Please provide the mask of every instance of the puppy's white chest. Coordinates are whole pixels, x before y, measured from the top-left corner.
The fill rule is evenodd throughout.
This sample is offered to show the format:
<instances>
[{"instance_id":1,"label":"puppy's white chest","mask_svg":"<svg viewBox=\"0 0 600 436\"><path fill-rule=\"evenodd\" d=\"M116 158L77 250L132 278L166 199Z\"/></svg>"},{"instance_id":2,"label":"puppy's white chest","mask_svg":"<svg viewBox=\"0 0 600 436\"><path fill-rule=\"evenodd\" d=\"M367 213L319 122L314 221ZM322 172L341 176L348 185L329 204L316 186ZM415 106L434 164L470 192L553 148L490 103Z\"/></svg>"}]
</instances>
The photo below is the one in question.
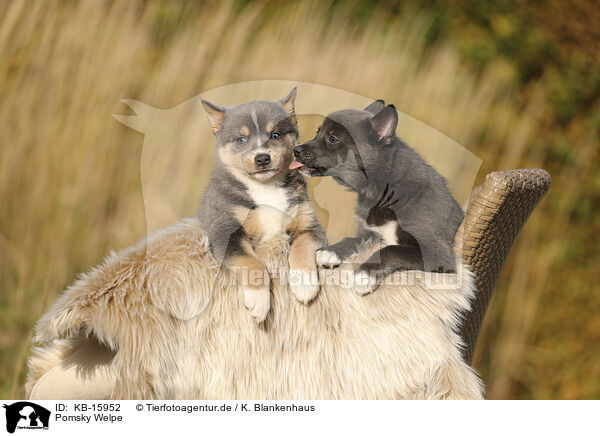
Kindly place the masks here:
<instances>
[{"instance_id":1,"label":"puppy's white chest","mask_svg":"<svg viewBox=\"0 0 600 436\"><path fill-rule=\"evenodd\" d=\"M377 234L382 238L386 245L397 245L397 227L398 225L396 221L390 221L380 226L367 226L368 229Z\"/></svg>"},{"instance_id":2,"label":"puppy's white chest","mask_svg":"<svg viewBox=\"0 0 600 436\"><path fill-rule=\"evenodd\" d=\"M285 227L289 224L296 213L297 206L290 207L290 203L288 198L284 189L277 187L252 181L248 183L248 191L253 201L256 205L256 209L252 211L260 225L263 231L262 240L267 240L281 234L285 231Z\"/></svg>"}]
</instances>

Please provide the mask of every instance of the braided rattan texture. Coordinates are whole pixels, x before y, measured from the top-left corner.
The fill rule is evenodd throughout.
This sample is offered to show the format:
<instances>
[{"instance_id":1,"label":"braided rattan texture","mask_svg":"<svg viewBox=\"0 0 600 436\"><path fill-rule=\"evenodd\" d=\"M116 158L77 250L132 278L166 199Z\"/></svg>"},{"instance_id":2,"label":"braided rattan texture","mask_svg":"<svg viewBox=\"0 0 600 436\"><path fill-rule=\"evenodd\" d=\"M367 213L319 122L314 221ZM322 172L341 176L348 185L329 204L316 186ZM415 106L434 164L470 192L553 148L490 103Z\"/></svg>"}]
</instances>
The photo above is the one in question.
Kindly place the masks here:
<instances>
[{"instance_id":1,"label":"braided rattan texture","mask_svg":"<svg viewBox=\"0 0 600 436\"><path fill-rule=\"evenodd\" d=\"M471 312L467 313L460 333L466 343L465 358L467 362L471 363L484 316L503 266L513 244L529 216L550 187L551 179L548 173L541 169L519 169L521 170L502 171L490 173L481 187L474 192L463 226L462 257L465 263L469 264L475 274L475 283L478 291Z\"/></svg>"}]
</instances>

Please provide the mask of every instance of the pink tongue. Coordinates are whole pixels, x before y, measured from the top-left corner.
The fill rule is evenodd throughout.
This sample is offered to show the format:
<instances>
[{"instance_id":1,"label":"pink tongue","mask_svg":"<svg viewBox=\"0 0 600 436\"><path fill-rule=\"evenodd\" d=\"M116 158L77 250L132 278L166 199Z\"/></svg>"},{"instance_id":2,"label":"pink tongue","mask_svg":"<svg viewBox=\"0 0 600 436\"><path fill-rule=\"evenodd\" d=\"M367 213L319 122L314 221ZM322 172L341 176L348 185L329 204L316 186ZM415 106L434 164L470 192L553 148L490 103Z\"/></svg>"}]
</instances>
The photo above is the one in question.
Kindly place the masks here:
<instances>
[{"instance_id":1,"label":"pink tongue","mask_svg":"<svg viewBox=\"0 0 600 436\"><path fill-rule=\"evenodd\" d=\"M303 166L305 165L299 162L295 161L289 166L289 169L295 169Z\"/></svg>"}]
</instances>

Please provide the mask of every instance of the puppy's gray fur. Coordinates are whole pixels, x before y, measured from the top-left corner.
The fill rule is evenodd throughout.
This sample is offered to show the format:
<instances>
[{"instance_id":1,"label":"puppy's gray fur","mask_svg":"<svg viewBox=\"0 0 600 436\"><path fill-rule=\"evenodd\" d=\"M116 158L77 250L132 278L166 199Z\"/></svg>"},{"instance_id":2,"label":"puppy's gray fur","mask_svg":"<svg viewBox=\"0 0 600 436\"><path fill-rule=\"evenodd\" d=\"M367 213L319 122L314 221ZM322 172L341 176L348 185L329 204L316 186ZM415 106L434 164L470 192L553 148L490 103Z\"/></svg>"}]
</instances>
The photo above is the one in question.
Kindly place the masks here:
<instances>
[{"instance_id":1,"label":"puppy's gray fur","mask_svg":"<svg viewBox=\"0 0 600 436\"><path fill-rule=\"evenodd\" d=\"M358 267L352 287L360 293L371 292L384 277L398 270L420 270L440 272L455 272L456 266L452 247L456 233L464 217L462 210L451 194L442 176L419 156L417 152L400 140L395 134L398 118L397 112L392 105L386 106L381 99L361 110L341 110L327 116L314 139L293 149L297 161L304 165L299 171L309 176L329 176L358 193L358 205L356 211L358 223L358 237L345 239L318 254L318 263L333 267L338 265L353 252L361 241L371 238L377 239L387 245Z\"/></svg>"}]
</instances>

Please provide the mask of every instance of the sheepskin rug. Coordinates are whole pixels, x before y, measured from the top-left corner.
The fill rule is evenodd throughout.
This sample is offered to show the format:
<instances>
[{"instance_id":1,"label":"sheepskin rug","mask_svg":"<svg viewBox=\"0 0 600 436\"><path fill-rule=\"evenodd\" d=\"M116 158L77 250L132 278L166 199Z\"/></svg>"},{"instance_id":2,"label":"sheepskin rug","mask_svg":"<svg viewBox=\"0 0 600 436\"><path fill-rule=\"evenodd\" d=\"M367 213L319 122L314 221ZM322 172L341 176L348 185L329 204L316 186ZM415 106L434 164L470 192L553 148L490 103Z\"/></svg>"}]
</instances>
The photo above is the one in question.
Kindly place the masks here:
<instances>
[{"instance_id":1,"label":"sheepskin rug","mask_svg":"<svg viewBox=\"0 0 600 436\"><path fill-rule=\"evenodd\" d=\"M271 310L265 322L257 325L245 310L233 274L221 269L209 254L207 238L195 219L183 219L170 228L159 231L134 246L110 255L102 264L79 278L37 323L26 389L31 399L78 399L85 398L124 399L482 399L484 389L474 370L460 357L461 339L456 333L461 311L469 310L474 291L472 274L459 263L458 274L439 274L414 271L395 273L370 295L360 296L339 286L340 275L371 254L375 247L370 243L338 270L320 270L322 285L319 296L308 306L296 301L286 285L288 241L286 235L256 250L265 262L271 276Z\"/></svg>"}]
</instances>

